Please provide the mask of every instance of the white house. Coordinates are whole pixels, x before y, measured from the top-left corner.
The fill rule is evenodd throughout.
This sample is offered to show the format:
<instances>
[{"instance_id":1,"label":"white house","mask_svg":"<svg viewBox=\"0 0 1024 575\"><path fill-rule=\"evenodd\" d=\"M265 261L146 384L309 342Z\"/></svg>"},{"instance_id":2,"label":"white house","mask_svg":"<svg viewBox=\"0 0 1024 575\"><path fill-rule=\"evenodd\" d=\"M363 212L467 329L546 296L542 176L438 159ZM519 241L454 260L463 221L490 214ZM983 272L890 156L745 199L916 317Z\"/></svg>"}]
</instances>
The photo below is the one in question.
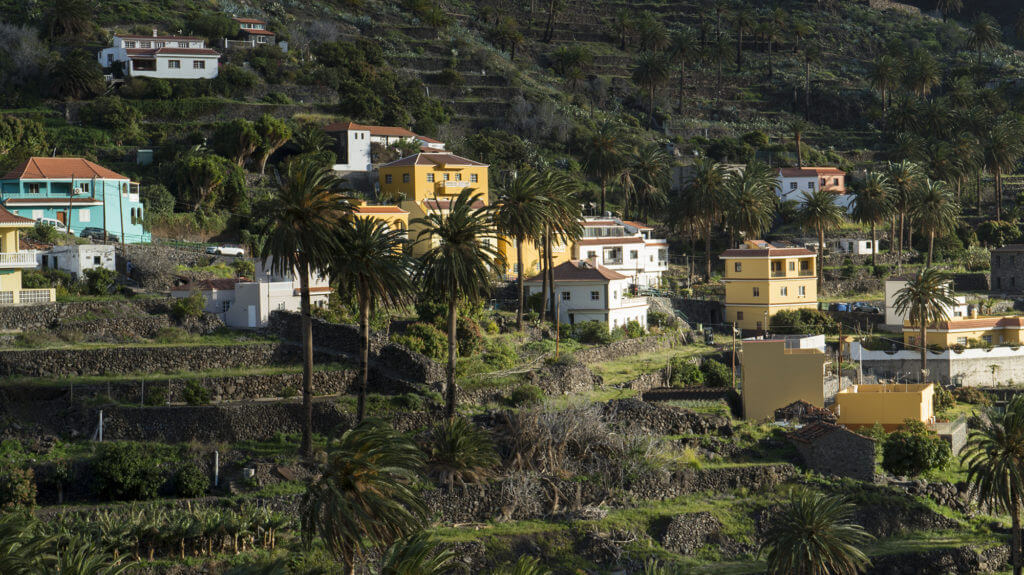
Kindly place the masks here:
<instances>
[{"instance_id":1,"label":"white house","mask_svg":"<svg viewBox=\"0 0 1024 575\"><path fill-rule=\"evenodd\" d=\"M853 255L871 255L878 252L878 241L867 238L834 238L827 241L828 248L834 252Z\"/></svg>"},{"instance_id":2,"label":"white house","mask_svg":"<svg viewBox=\"0 0 1024 575\"><path fill-rule=\"evenodd\" d=\"M582 237L573 245L573 258L579 260L592 259L601 265L626 276L630 279L630 283L639 287L657 287L660 283L662 273L668 269L668 246L666 240L651 238L653 228L637 222L626 221L613 217L586 217L581 223L583 227Z\"/></svg>"},{"instance_id":3,"label":"white house","mask_svg":"<svg viewBox=\"0 0 1024 575\"><path fill-rule=\"evenodd\" d=\"M853 195L848 193L846 185L846 172L834 167L806 167L802 168L780 168L777 177L776 193L780 201L792 200L802 204L805 193L811 193L820 189L828 190L835 194L835 203L849 212L852 207Z\"/></svg>"},{"instance_id":4,"label":"white house","mask_svg":"<svg viewBox=\"0 0 1024 575\"><path fill-rule=\"evenodd\" d=\"M901 328L910 312L898 313L895 303L899 291L903 289L911 278L907 276L890 278L885 281L884 293L885 299L885 325L890 326L897 326ZM964 296L952 296L956 302L956 306L942 306L950 320L957 319L963 319L969 317L969 309ZM952 280L947 287L948 291L952 294Z\"/></svg>"},{"instance_id":5,"label":"white house","mask_svg":"<svg viewBox=\"0 0 1024 575\"><path fill-rule=\"evenodd\" d=\"M82 279L86 270L100 268L115 271L115 246L99 244L79 244L77 245L54 246L48 250L37 252L37 261L41 269L58 269L69 273L77 279Z\"/></svg>"},{"instance_id":6,"label":"white house","mask_svg":"<svg viewBox=\"0 0 1024 575\"><path fill-rule=\"evenodd\" d=\"M598 321L607 323L610 330L627 325L631 321L638 321L646 330L648 305L647 298L630 296L631 278L601 265L592 260L586 261L571 260L555 267L552 271L560 321L572 325L583 322ZM530 294L539 293L543 288L542 276L538 275L524 282Z\"/></svg>"},{"instance_id":7,"label":"white house","mask_svg":"<svg viewBox=\"0 0 1024 575\"><path fill-rule=\"evenodd\" d=\"M152 36L136 35L114 35L111 47L101 50L98 55L99 63L105 68L111 68L117 63L121 64L124 75L128 77L148 77L166 79L212 79L217 77L220 53L206 47L204 38L189 36L159 36L155 28Z\"/></svg>"},{"instance_id":8,"label":"white house","mask_svg":"<svg viewBox=\"0 0 1024 575\"><path fill-rule=\"evenodd\" d=\"M254 281L233 278L223 279L201 280L176 287L170 292L173 298L186 298L194 292L202 293L206 303L204 311L217 315L228 327L243 328L256 328L265 326L269 320L270 312L275 310L301 311L300 282L296 274L274 274L268 267L257 261ZM331 290L327 277L317 274L310 278L311 305L318 307L326 306Z\"/></svg>"},{"instance_id":9,"label":"white house","mask_svg":"<svg viewBox=\"0 0 1024 575\"><path fill-rule=\"evenodd\" d=\"M272 46L276 44L276 34L269 30L269 26L267 22L263 20L253 18L237 17L232 17L233 21L238 25L238 39L232 39L224 38L222 44L225 49L250 48L255 48L262 45L267 45Z\"/></svg>"},{"instance_id":10,"label":"white house","mask_svg":"<svg viewBox=\"0 0 1024 575\"><path fill-rule=\"evenodd\" d=\"M385 147L395 145L402 141L409 141L418 144L423 152L445 151L445 143L420 135L401 127L364 125L349 122L331 124L324 127L324 131L336 139L338 146L337 163L333 167L334 171L359 172L368 172L372 170L371 144L375 143Z\"/></svg>"}]
</instances>

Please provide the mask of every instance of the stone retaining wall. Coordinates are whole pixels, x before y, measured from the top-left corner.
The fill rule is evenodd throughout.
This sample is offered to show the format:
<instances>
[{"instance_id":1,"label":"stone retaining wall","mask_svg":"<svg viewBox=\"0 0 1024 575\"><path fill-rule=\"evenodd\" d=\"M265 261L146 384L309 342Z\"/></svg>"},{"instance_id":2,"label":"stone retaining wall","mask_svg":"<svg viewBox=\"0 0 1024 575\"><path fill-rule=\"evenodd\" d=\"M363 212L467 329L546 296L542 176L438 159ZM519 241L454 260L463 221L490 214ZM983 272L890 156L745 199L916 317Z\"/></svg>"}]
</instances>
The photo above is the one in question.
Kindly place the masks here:
<instances>
[{"instance_id":1,"label":"stone retaining wall","mask_svg":"<svg viewBox=\"0 0 1024 575\"><path fill-rule=\"evenodd\" d=\"M684 333L656 335L633 339L625 339L606 345L579 350L573 353L573 357L576 361L586 364L602 362L683 345L689 342L689 336Z\"/></svg>"}]
</instances>

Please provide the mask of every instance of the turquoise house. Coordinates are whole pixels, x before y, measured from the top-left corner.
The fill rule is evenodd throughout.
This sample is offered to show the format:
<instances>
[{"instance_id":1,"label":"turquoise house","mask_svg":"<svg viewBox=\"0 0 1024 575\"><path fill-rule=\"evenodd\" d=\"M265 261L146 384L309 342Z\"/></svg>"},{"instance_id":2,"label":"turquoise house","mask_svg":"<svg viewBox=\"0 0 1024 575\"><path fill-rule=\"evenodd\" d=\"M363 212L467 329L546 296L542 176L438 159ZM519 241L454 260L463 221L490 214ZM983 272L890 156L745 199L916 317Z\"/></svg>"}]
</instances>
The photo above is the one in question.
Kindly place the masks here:
<instances>
[{"instance_id":1,"label":"turquoise house","mask_svg":"<svg viewBox=\"0 0 1024 575\"><path fill-rule=\"evenodd\" d=\"M74 234L78 235L86 228L104 229L127 243L148 243L152 237L143 227L144 215L139 193L139 186L127 177L82 158L33 157L0 178L0 202L12 213L35 220L46 218L59 221L69 226Z\"/></svg>"}]
</instances>

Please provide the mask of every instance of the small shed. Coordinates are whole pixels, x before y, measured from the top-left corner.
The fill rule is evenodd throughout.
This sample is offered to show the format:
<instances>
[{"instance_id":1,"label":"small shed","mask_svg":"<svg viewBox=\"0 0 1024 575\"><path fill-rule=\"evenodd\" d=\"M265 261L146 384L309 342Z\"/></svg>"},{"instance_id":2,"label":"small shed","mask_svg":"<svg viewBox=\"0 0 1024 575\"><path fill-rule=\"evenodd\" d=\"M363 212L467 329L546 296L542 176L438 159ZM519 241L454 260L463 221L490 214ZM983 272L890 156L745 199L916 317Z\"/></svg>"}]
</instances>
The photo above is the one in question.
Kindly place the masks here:
<instances>
[{"instance_id":1,"label":"small shed","mask_svg":"<svg viewBox=\"0 0 1024 575\"><path fill-rule=\"evenodd\" d=\"M775 421L794 421L804 424L808 424L821 421L829 423L836 423L836 415L827 409L821 408L802 400L798 400L775 411Z\"/></svg>"},{"instance_id":2,"label":"small shed","mask_svg":"<svg viewBox=\"0 0 1024 575\"><path fill-rule=\"evenodd\" d=\"M802 427L789 435L789 439L798 451L805 466L821 474L848 477L869 482L874 481L876 452L876 446L874 440L851 431L842 426L825 422L816 422Z\"/></svg>"}]
</instances>

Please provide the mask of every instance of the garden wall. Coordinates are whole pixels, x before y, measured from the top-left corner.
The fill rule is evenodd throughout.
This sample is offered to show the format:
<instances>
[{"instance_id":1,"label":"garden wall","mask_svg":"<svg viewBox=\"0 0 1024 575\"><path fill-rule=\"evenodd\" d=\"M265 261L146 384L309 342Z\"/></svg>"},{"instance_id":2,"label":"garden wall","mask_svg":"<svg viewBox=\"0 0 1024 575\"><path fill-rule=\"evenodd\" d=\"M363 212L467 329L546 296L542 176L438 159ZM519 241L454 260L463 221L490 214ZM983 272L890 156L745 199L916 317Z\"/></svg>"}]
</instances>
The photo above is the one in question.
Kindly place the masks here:
<instances>
[{"instance_id":1,"label":"garden wall","mask_svg":"<svg viewBox=\"0 0 1024 575\"><path fill-rule=\"evenodd\" d=\"M947 350L940 353L928 351L927 364L930 379L948 385L968 386L1012 385L1016 382L1024 382L1024 348L1014 348L1006 346L1000 346L989 349L974 348L958 352ZM918 380L920 369L920 352L904 350L893 353L882 351L863 350L858 341L851 344L851 361L862 360L864 375L913 381Z\"/></svg>"},{"instance_id":2,"label":"garden wall","mask_svg":"<svg viewBox=\"0 0 1024 575\"><path fill-rule=\"evenodd\" d=\"M675 334L655 335L633 339L624 339L610 344L579 350L573 353L573 357L576 361L587 364L613 360L638 354L666 349L686 344L690 339L686 333Z\"/></svg>"}]
</instances>

